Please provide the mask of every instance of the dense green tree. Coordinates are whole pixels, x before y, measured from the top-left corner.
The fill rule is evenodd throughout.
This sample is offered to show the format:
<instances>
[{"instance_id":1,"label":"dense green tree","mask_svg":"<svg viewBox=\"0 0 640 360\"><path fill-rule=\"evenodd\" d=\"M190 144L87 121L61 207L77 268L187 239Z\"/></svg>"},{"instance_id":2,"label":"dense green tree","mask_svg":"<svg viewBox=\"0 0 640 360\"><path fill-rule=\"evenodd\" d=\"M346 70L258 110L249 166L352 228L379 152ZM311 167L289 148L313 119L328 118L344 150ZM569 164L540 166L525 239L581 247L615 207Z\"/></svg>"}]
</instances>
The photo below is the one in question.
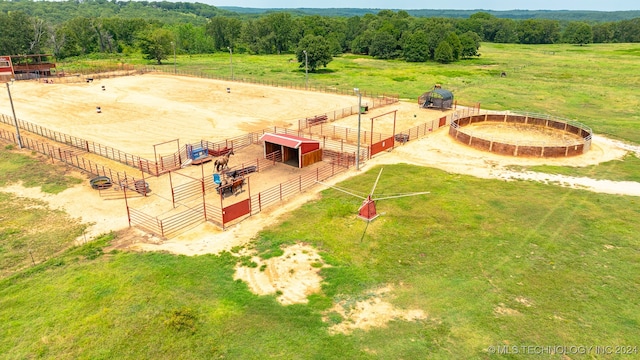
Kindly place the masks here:
<instances>
[{"instance_id":1,"label":"dense green tree","mask_svg":"<svg viewBox=\"0 0 640 360\"><path fill-rule=\"evenodd\" d=\"M7 14L0 12L0 28L3 30L0 33L0 54L6 55L31 54L32 43L34 42L33 31L31 27L32 23L32 20L26 13L18 11L19 12L11 12Z\"/></svg>"},{"instance_id":2,"label":"dense green tree","mask_svg":"<svg viewBox=\"0 0 640 360\"><path fill-rule=\"evenodd\" d=\"M525 20L518 23L518 31L520 43L525 44L552 44L557 42L560 37L560 27L558 21L550 20Z\"/></svg>"},{"instance_id":3,"label":"dense green tree","mask_svg":"<svg viewBox=\"0 0 640 360\"><path fill-rule=\"evenodd\" d=\"M519 40L517 29L517 25L516 21L509 19L498 19L497 22L496 31L493 38L491 40L487 39L487 41L492 41L498 43L517 43Z\"/></svg>"},{"instance_id":4,"label":"dense green tree","mask_svg":"<svg viewBox=\"0 0 640 360\"><path fill-rule=\"evenodd\" d=\"M325 38L321 36L308 35L301 39L296 50L296 56L299 63L300 63L299 67L304 69L306 66L311 72L315 72L317 68L321 66L326 67L333 59L329 43Z\"/></svg>"},{"instance_id":5,"label":"dense green tree","mask_svg":"<svg viewBox=\"0 0 640 360\"><path fill-rule=\"evenodd\" d=\"M275 51L273 38L273 34L269 28L266 21L258 19L259 20L248 20L243 23L241 34L241 40L243 44L243 52L245 46L249 52L257 54L273 54Z\"/></svg>"},{"instance_id":6,"label":"dense green tree","mask_svg":"<svg viewBox=\"0 0 640 360\"><path fill-rule=\"evenodd\" d=\"M168 55L173 52L173 47L172 42L174 41L173 36L170 31L162 28L154 28L156 29L151 29L140 34L138 40L140 48L145 59L157 61L158 66L162 64L162 60L168 59Z\"/></svg>"},{"instance_id":7,"label":"dense green tree","mask_svg":"<svg viewBox=\"0 0 640 360\"><path fill-rule=\"evenodd\" d=\"M293 35L293 23L291 14L284 12L278 12L267 15L265 19L271 32L271 37L275 50L277 54L288 51L290 47Z\"/></svg>"},{"instance_id":8,"label":"dense green tree","mask_svg":"<svg viewBox=\"0 0 640 360\"><path fill-rule=\"evenodd\" d=\"M403 43L403 49L402 53L405 60L409 62L426 62L429 58L429 51L427 43L427 35L423 30L419 30L407 36L405 41Z\"/></svg>"},{"instance_id":9,"label":"dense green tree","mask_svg":"<svg viewBox=\"0 0 640 360\"><path fill-rule=\"evenodd\" d=\"M455 32L455 28L453 23L450 19L438 18L429 18L427 19L416 19L412 27L414 31L419 29L424 31L427 36L427 44L429 51L429 59L433 60L435 55L435 51L439 43L448 36L449 33Z\"/></svg>"},{"instance_id":10,"label":"dense green tree","mask_svg":"<svg viewBox=\"0 0 640 360\"><path fill-rule=\"evenodd\" d=\"M297 20L296 21L296 27L300 29L299 38L309 35L323 36L329 42L332 54L337 55L342 53L351 47L346 42L346 35L347 27L345 19L316 16L308 16ZM299 41L294 35L293 40L295 41Z\"/></svg>"},{"instance_id":11,"label":"dense green tree","mask_svg":"<svg viewBox=\"0 0 640 360\"><path fill-rule=\"evenodd\" d=\"M444 63L444 64L452 62L455 60L453 53L453 50L447 41L441 41L438 45L435 51L434 60L440 63Z\"/></svg>"},{"instance_id":12,"label":"dense green tree","mask_svg":"<svg viewBox=\"0 0 640 360\"><path fill-rule=\"evenodd\" d=\"M398 43L393 35L383 31L379 31L375 33L371 43L369 51L369 55L381 59L391 59L397 57L397 49Z\"/></svg>"},{"instance_id":13,"label":"dense green tree","mask_svg":"<svg viewBox=\"0 0 640 360\"><path fill-rule=\"evenodd\" d=\"M61 52L61 56L72 56L83 55L95 52L99 49L96 29L94 28L93 19L91 18L78 17L66 22L62 27L62 32L64 35L65 41Z\"/></svg>"},{"instance_id":14,"label":"dense green tree","mask_svg":"<svg viewBox=\"0 0 640 360\"><path fill-rule=\"evenodd\" d=\"M564 42L574 44L582 45L591 43L593 40L593 34L591 26L589 24L582 22L570 22L566 27L563 33L562 38Z\"/></svg>"},{"instance_id":15,"label":"dense green tree","mask_svg":"<svg viewBox=\"0 0 640 360\"><path fill-rule=\"evenodd\" d=\"M111 36L117 45L119 52L125 47L131 47L135 45L136 37L138 32L143 31L148 28L149 22L144 19L138 18L129 19L117 17L102 18L102 26L104 30L108 31Z\"/></svg>"},{"instance_id":16,"label":"dense green tree","mask_svg":"<svg viewBox=\"0 0 640 360\"><path fill-rule=\"evenodd\" d=\"M600 24L594 24L592 28L593 38L593 43L609 43L615 40L615 23L602 23Z\"/></svg>"},{"instance_id":17,"label":"dense green tree","mask_svg":"<svg viewBox=\"0 0 640 360\"><path fill-rule=\"evenodd\" d=\"M359 16L355 16L347 19L345 26L344 32L345 36L344 43L344 51L349 52L349 51L353 52L352 45L357 36L364 32L364 24Z\"/></svg>"},{"instance_id":18,"label":"dense green tree","mask_svg":"<svg viewBox=\"0 0 640 360\"><path fill-rule=\"evenodd\" d=\"M242 30L242 21L236 18L218 16L209 20L205 27L206 28L206 32L212 39L214 48L218 50L225 50L229 47L234 48L240 39Z\"/></svg>"},{"instance_id":19,"label":"dense green tree","mask_svg":"<svg viewBox=\"0 0 640 360\"><path fill-rule=\"evenodd\" d=\"M176 48L178 53L196 54L211 53L215 52L216 48L214 47L212 38L206 35L205 27L199 26L195 26L192 24L186 23L188 24L180 24L170 29L175 34L176 40Z\"/></svg>"},{"instance_id":20,"label":"dense green tree","mask_svg":"<svg viewBox=\"0 0 640 360\"><path fill-rule=\"evenodd\" d=\"M469 31L459 36L462 48L461 55L462 58L468 58L476 56L479 56L478 50L481 44L481 39L479 35L471 31Z\"/></svg>"},{"instance_id":21,"label":"dense green tree","mask_svg":"<svg viewBox=\"0 0 640 360\"><path fill-rule=\"evenodd\" d=\"M370 48L373 41L374 36L374 32L371 30L367 30L360 34L354 39L351 44L351 48L353 53L362 54L370 54Z\"/></svg>"},{"instance_id":22,"label":"dense green tree","mask_svg":"<svg viewBox=\"0 0 640 360\"><path fill-rule=\"evenodd\" d=\"M459 60L460 59L462 55L463 47L461 42L458 36L455 32L450 32L445 39L445 40L451 47L454 60L455 61Z\"/></svg>"},{"instance_id":23,"label":"dense green tree","mask_svg":"<svg viewBox=\"0 0 640 360\"><path fill-rule=\"evenodd\" d=\"M615 36L615 40L619 42L631 42L635 43L640 42L640 17L635 19L619 21L616 25Z\"/></svg>"}]
</instances>

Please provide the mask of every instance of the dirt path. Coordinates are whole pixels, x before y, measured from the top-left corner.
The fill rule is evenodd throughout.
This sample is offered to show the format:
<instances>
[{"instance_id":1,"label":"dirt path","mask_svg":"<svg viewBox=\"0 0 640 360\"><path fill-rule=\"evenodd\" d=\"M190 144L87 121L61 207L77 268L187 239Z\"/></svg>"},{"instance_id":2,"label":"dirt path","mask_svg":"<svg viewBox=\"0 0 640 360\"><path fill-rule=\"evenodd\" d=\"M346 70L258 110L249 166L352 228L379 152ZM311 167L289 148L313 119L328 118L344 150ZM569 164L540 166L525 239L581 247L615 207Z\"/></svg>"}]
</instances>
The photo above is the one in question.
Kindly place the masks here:
<instances>
[{"instance_id":1,"label":"dirt path","mask_svg":"<svg viewBox=\"0 0 640 360\"><path fill-rule=\"evenodd\" d=\"M510 170L509 166L528 166L543 165L566 166L588 166L622 158L630 151L638 152L640 147L615 141L599 136L594 136L591 149L587 153L577 157L541 159L537 158L521 158L498 155L481 151L462 145L448 136L445 129L441 129L432 135L412 143L395 149L392 153L379 158L378 163L394 163L403 162L421 166L431 166L448 172L464 174L482 178L494 178L506 180L529 180L575 188L580 188L595 192L621 195L640 196L640 183L624 181L596 180L584 177L574 177L533 172L525 172ZM375 163L369 161L367 165Z\"/></svg>"}]
</instances>

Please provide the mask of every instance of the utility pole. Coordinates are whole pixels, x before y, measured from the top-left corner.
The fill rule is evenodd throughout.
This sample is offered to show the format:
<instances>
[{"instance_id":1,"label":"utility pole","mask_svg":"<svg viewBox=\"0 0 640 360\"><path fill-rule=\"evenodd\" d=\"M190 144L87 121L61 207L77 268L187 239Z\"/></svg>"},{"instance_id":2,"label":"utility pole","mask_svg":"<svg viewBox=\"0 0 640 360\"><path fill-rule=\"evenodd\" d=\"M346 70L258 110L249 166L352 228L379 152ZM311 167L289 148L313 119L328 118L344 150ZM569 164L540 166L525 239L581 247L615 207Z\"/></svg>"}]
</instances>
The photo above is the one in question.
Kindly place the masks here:
<instances>
[{"instance_id":1,"label":"utility pole","mask_svg":"<svg viewBox=\"0 0 640 360\"><path fill-rule=\"evenodd\" d=\"M358 125L357 132L358 130L357 139L357 143L356 164L356 170L359 170L360 164L360 154L361 132L361 94L359 90L359 88L354 88L354 92L358 95Z\"/></svg>"},{"instance_id":2,"label":"utility pole","mask_svg":"<svg viewBox=\"0 0 640 360\"><path fill-rule=\"evenodd\" d=\"M309 89L308 88L308 55L306 50L303 50L303 52L305 56L305 90Z\"/></svg>"},{"instance_id":3,"label":"utility pole","mask_svg":"<svg viewBox=\"0 0 640 360\"><path fill-rule=\"evenodd\" d=\"M174 74L177 74L176 63L176 50L175 45L176 45L174 41L171 41L170 43L172 47L174 56Z\"/></svg>"},{"instance_id":4,"label":"utility pole","mask_svg":"<svg viewBox=\"0 0 640 360\"><path fill-rule=\"evenodd\" d=\"M230 62L231 78L232 82L234 80L233 69L232 49L231 47L227 47L229 51L230 55Z\"/></svg>"},{"instance_id":5,"label":"utility pole","mask_svg":"<svg viewBox=\"0 0 640 360\"><path fill-rule=\"evenodd\" d=\"M10 84L6 82L8 94L11 106L15 124L16 130L17 140L18 144L21 149L23 148L23 144L21 139L20 132L17 119L15 112L14 105L12 99L10 88Z\"/></svg>"}]
</instances>

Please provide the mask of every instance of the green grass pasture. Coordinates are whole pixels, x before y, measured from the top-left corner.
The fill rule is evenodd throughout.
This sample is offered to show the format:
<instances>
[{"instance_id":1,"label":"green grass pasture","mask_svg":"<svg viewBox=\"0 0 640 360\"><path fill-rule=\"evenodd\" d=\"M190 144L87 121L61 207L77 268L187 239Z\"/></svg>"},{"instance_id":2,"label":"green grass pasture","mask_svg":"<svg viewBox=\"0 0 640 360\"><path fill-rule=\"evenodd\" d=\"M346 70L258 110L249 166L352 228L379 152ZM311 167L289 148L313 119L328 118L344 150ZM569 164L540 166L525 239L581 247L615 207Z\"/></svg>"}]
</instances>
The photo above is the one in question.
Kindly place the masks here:
<instances>
[{"instance_id":1,"label":"green grass pasture","mask_svg":"<svg viewBox=\"0 0 640 360\"><path fill-rule=\"evenodd\" d=\"M59 256L57 261L0 281L0 352L11 358L206 358L367 359L390 358L489 358L488 346L505 344L523 346L639 344L640 305L637 301L639 262L640 202L634 198L599 194L529 182L485 180L406 165L386 166L377 189L379 196L421 190L432 191L426 196L379 201L378 210L383 215L368 226L354 215L361 201L331 189L324 191L322 200L308 203L260 235L255 246L264 257L278 255L281 246L303 240L318 248L331 267L323 269L323 293L311 296L308 305L281 306L273 296L254 296L243 282L233 280L233 267L238 260L229 254L188 257L157 253L113 253L100 256L99 248L109 241L109 237ZM400 309L424 309L429 319L416 322L393 321L386 327L344 335L329 335L321 315L338 299L350 303L368 298L374 289L388 285L394 289L387 299ZM367 193L379 171L373 170L340 184L347 188ZM332 315L334 323L343 320Z\"/></svg>"}]
</instances>

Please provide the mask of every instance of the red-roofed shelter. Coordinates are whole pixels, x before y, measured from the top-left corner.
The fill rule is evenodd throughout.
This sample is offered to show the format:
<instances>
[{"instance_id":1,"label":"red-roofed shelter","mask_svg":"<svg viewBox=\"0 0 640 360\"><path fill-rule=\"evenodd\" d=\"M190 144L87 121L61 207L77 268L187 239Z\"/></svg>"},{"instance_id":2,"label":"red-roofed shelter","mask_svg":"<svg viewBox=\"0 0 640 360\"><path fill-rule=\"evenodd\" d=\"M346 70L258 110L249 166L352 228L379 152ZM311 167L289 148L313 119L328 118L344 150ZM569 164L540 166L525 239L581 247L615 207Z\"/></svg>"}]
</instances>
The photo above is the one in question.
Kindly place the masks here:
<instances>
[{"instance_id":1,"label":"red-roofed shelter","mask_svg":"<svg viewBox=\"0 0 640 360\"><path fill-rule=\"evenodd\" d=\"M264 144L264 154L265 158L279 158L278 153L281 155L282 162L291 164L301 168L312 164L322 160L322 150L319 141L286 134L275 134L267 133L262 135L260 139Z\"/></svg>"}]
</instances>

